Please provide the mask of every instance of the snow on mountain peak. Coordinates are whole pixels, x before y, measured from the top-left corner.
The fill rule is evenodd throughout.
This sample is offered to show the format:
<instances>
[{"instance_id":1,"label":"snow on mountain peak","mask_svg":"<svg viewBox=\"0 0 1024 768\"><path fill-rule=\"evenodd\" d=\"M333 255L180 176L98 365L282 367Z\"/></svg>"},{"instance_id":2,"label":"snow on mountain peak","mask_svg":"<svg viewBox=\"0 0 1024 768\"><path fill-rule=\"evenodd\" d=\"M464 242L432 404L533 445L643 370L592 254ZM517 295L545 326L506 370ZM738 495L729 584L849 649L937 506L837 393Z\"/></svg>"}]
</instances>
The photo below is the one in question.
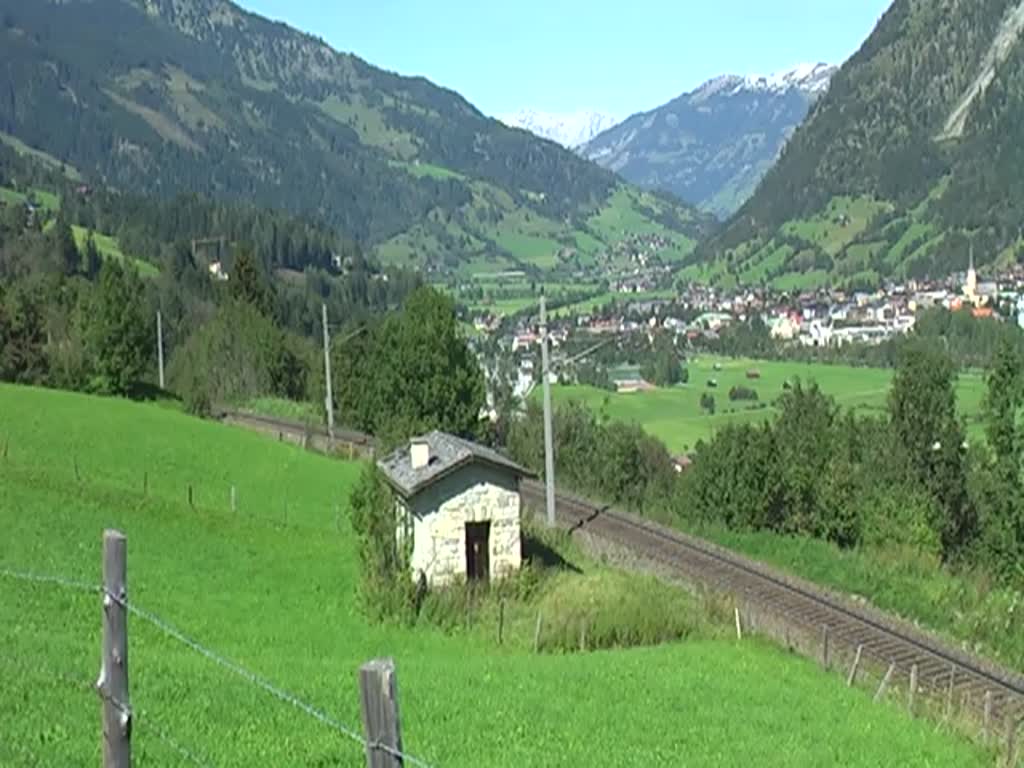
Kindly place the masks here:
<instances>
[{"instance_id":1,"label":"snow on mountain peak","mask_svg":"<svg viewBox=\"0 0 1024 768\"><path fill-rule=\"evenodd\" d=\"M743 79L743 87L753 90L765 90L779 92L784 92L792 88L796 88L813 93L817 93L826 89L831 78L838 67L823 63L802 63L790 69L766 75L749 75Z\"/></svg>"},{"instance_id":2,"label":"snow on mountain peak","mask_svg":"<svg viewBox=\"0 0 1024 768\"><path fill-rule=\"evenodd\" d=\"M539 136L556 142L568 148L579 147L603 131L616 125L619 121L617 117L604 113L585 110L568 113L551 113L528 109L522 109L517 112L498 116L497 119L509 126L525 129Z\"/></svg>"},{"instance_id":3,"label":"snow on mountain peak","mask_svg":"<svg viewBox=\"0 0 1024 768\"><path fill-rule=\"evenodd\" d=\"M794 88L818 95L826 89L832 76L837 70L836 66L823 63L802 63L790 69L766 75L757 74L744 76L724 75L713 78L707 81L692 93L694 100L703 100L720 93L726 95L734 94L743 90L782 93Z\"/></svg>"}]
</instances>

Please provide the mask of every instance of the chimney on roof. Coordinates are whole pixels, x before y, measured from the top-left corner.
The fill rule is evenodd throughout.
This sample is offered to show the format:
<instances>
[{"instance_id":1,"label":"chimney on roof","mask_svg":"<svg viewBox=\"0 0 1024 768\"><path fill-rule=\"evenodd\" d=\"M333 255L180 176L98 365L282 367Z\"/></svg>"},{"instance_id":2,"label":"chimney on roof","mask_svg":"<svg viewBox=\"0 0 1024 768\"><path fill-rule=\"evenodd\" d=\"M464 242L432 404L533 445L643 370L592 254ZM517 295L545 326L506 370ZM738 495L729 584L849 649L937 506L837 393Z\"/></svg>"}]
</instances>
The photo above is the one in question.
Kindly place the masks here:
<instances>
[{"instance_id":1,"label":"chimney on roof","mask_svg":"<svg viewBox=\"0 0 1024 768\"><path fill-rule=\"evenodd\" d=\"M411 466L413 470L418 470L424 468L429 464L430 458L430 447L428 442L424 439L412 439L410 446L410 450Z\"/></svg>"}]
</instances>

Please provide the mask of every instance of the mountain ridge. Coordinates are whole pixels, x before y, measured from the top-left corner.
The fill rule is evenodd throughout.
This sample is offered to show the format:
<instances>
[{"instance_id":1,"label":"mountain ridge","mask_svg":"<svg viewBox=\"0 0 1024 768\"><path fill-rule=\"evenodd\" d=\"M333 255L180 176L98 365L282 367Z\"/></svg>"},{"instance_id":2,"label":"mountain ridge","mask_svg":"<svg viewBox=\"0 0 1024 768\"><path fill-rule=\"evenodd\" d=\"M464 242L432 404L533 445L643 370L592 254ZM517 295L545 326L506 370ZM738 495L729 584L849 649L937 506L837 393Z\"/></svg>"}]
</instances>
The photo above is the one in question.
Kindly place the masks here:
<instances>
[{"instance_id":1,"label":"mountain ridge","mask_svg":"<svg viewBox=\"0 0 1024 768\"><path fill-rule=\"evenodd\" d=\"M860 49L845 63L753 195L718 234L694 253L687 275L722 282L767 282L790 287L814 287L827 284L870 289L887 279L939 278L964 269L972 252L978 265L1019 263L1024 254L1024 182L1018 173L1024 162L1024 5L1018 0L949 0L941 4L895 0Z\"/></svg>"},{"instance_id":2,"label":"mountain ridge","mask_svg":"<svg viewBox=\"0 0 1024 768\"><path fill-rule=\"evenodd\" d=\"M0 131L56 157L109 186L164 195L185 191L244 200L322 219L380 256L444 272L474 261L493 268L547 263L561 242L583 241L591 251L610 246L606 232L591 233L588 222L608 206L622 204L650 225L654 214L689 247L704 225L692 211L660 201L657 212L633 194L619 195L620 179L561 148L488 118L455 92L427 81L378 69L351 54L334 51L322 40L253 14L225 0L42 0L27 5L19 0L0 0L0 36L7 65L0 73L0 90L9 108L0 109Z\"/></svg>"},{"instance_id":3,"label":"mountain ridge","mask_svg":"<svg viewBox=\"0 0 1024 768\"><path fill-rule=\"evenodd\" d=\"M668 190L684 201L722 217L728 216L748 197L776 158L791 134L820 95L824 93L836 68L825 63L801 65L769 75L722 75L708 80L694 89L654 109L636 114L594 138L580 149L581 154L644 188Z\"/></svg>"},{"instance_id":4,"label":"mountain ridge","mask_svg":"<svg viewBox=\"0 0 1024 768\"><path fill-rule=\"evenodd\" d=\"M540 137L553 141L569 149L576 149L600 133L616 125L620 120L611 114L593 110L580 110L573 112L558 113L526 108L510 113L505 113L497 116L498 120L507 125L529 131Z\"/></svg>"}]
</instances>

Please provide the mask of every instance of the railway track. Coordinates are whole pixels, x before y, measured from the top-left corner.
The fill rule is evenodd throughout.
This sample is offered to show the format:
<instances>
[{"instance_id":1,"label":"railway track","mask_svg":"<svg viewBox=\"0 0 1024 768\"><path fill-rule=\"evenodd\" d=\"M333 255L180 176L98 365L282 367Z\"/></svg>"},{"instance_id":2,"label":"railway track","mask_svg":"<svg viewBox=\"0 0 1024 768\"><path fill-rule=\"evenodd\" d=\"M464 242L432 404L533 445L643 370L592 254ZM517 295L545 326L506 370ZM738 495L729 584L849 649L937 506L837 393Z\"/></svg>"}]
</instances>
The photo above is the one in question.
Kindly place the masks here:
<instances>
[{"instance_id":1,"label":"railway track","mask_svg":"<svg viewBox=\"0 0 1024 768\"><path fill-rule=\"evenodd\" d=\"M835 655L851 655L860 645L863 660L883 670L893 665L895 679L907 679L916 666L919 691L925 694L942 695L976 711L981 719L987 698L992 725L1018 722L1024 714L1024 678L950 645L899 619L695 537L639 517L565 493L556 494L556 514L559 525L571 531L584 531L648 560L672 576L730 596L750 610L779 624L810 637L820 636L825 627ZM312 434L326 438L327 430L280 419L230 411L221 416L241 426L299 436ZM525 502L542 507L544 503L544 484L524 479L520 487ZM375 445L373 436L350 430L335 430L334 440L364 447Z\"/></svg>"},{"instance_id":2,"label":"railway track","mask_svg":"<svg viewBox=\"0 0 1024 768\"><path fill-rule=\"evenodd\" d=\"M907 623L806 582L796 579L705 541L627 513L596 504L561 492L556 499L556 514L559 525L573 531L585 531L638 554L675 576L734 597L738 603L816 639L827 628L831 649L851 656L857 647L862 646L862 657L883 670L895 664L894 677L907 679L916 665L919 692L950 696L951 683L953 700L976 710L982 718L987 693L992 724L1018 721L1024 713L1024 678L950 646ZM544 507L544 484L525 480L520 488L526 502Z\"/></svg>"}]
</instances>

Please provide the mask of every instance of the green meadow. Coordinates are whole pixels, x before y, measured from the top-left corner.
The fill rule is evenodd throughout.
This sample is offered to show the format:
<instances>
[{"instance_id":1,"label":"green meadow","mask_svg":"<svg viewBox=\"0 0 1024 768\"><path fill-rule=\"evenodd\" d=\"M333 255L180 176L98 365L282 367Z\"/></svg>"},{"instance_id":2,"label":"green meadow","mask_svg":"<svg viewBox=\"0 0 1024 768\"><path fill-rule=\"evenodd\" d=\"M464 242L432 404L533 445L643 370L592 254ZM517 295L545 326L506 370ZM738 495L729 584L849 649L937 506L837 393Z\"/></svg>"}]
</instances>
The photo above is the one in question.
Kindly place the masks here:
<instances>
[{"instance_id":1,"label":"green meadow","mask_svg":"<svg viewBox=\"0 0 1024 768\"><path fill-rule=\"evenodd\" d=\"M774 403L783 392L786 381L816 382L824 392L834 397L838 405L866 413L883 414L892 377L892 370L814 363L760 361L700 355L685 364L689 372L689 382L685 385L643 392L618 394L586 386L559 386L552 389L555 401L580 401L604 412L612 419L638 424L677 453L692 450L698 441L710 439L718 428L730 423L756 423L775 415ZM983 374L970 371L960 374L958 389L960 413L967 420L969 436L976 439L981 437L980 410L985 388ZM735 386L752 388L759 394L757 403L729 400L729 390ZM717 402L714 414L707 413L700 405L701 395L711 393ZM759 378L747 378L749 371L757 371ZM718 387L708 386L713 379Z\"/></svg>"},{"instance_id":2,"label":"green meadow","mask_svg":"<svg viewBox=\"0 0 1024 768\"><path fill-rule=\"evenodd\" d=\"M160 271L152 264L139 258L126 256L122 251L117 238L99 233L94 233L93 238L100 256L104 259L111 258L125 264L130 263L134 265L142 277L147 278L157 277ZM73 224L72 230L76 245L81 252L84 247L88 236L88 231L82 227Z\"/></svg>"},{"instance_id":3,"label":"green meadow","mask_svg":"<svg viewBox=\"0 0 1024 768\"><path fill-rule=\"evenodd\" d=\"M361 468L249 433L150 405L0 384L0 569L53 574L92 584L99 579L102 530L116 526L128 536L129 600L200 642L360 731L356 670L364 660L388 654L396 659L405 750L435 766L672 765L705 766L988 766L993 756L923 721L910 721L896 705L874 705L866 692L847 689L839 678L755 640L694 639L655 647L585 653L535 655L514 642L499 648L489 633L366 624L354 599L358 560L348 520L348 495ZM188 765L158 734L163 733L209 766L352 766L364 761L360 745L226 671L137 617L129 619L129 649L136 766ZM93 766L100 762L99 700L90 688L98 672L101 607L97 595L0 576L0 724L0 764L7 766ZM237 487L238 511L229 505L231 485Z\"/></svg>"}]
</instances>

